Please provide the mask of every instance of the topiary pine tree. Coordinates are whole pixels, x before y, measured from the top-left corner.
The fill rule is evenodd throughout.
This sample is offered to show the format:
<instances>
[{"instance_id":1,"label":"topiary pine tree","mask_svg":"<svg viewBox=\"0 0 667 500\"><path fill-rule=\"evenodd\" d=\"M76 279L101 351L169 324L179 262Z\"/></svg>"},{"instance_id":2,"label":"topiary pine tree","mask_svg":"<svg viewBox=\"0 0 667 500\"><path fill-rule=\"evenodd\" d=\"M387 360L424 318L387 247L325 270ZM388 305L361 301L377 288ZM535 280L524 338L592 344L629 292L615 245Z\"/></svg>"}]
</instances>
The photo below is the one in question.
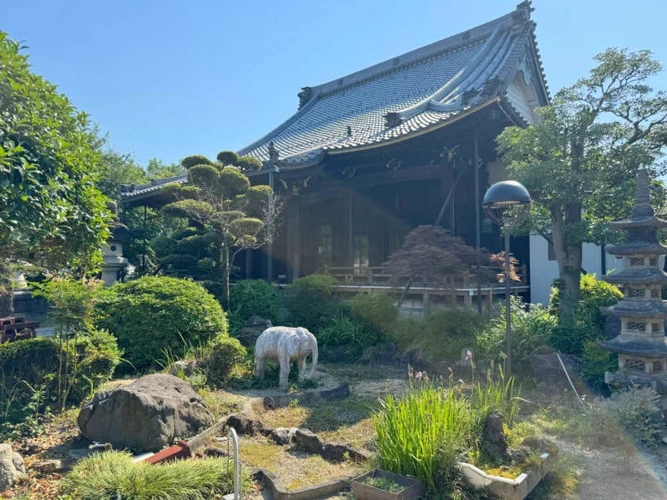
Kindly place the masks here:
<instances>
[{"instance_id":1,"label":"topiary pine tree","mask_svg":"<svg viewBox=\"0 0 667 500\"><path fill-rule=\"evenodd\" d=\"M185 158L181 163L188 171L188 184L184 186L173 185L169 188L178 200L165 206L162 211L169 216L187 218L201 232L191 235L193 240L179 243L182 248L191 243L196 246L195 238L201 238L201 242L216 250L208 256L199 255L200 260L190 259L188 265L205 268L197 271L218 275L223 284L223 299L226 306L229 302L229 284L231 271L235 258L242 250L256 249L274 240L282 205L277 199L271 187L263 185L251 186L248 178L234 162L239 162L239 156L232 152L219 152L216 163L200 155ZM214 256L218 261L211 261Z\"/></svg>"}]
</instances>

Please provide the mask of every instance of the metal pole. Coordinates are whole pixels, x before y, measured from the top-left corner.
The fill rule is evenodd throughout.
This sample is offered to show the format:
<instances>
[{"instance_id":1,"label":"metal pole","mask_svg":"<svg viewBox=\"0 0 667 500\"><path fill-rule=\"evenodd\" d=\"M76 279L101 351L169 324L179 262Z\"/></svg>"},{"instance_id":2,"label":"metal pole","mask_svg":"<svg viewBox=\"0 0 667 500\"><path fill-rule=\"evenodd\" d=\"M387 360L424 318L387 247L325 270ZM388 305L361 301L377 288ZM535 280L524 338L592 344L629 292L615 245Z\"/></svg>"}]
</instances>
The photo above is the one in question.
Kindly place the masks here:
<instances>
[{"instance_id":1,"label":"metal pole","mask_svg":"<svg viewBox=\"0 0 667 500\"><path fill-rule=\"evenodd\" d=\"M268 245L267 250L267 281L272 284L273 280L273 234L270 235L271 240ZM274 187L274 180L273 171L269 171L269 186L273 191ZM270 227L267 229L272 232L274 228ZM274 207L270 207L272 211Z\"/></svg>"},{"instance_id":2,"label":"metal pole","mask_svg":"<svg viewBox=\"0 0 667 500\"><path fill-rule=\"evenodd\" d=\"M511 337L511 322L510 299L510 223L506 221L503 227L505 234L505 299L506 329L505 336L507 361L506 366L506 374L507 378L511 377L512 371Z\"/></svg>"}]
</instances>

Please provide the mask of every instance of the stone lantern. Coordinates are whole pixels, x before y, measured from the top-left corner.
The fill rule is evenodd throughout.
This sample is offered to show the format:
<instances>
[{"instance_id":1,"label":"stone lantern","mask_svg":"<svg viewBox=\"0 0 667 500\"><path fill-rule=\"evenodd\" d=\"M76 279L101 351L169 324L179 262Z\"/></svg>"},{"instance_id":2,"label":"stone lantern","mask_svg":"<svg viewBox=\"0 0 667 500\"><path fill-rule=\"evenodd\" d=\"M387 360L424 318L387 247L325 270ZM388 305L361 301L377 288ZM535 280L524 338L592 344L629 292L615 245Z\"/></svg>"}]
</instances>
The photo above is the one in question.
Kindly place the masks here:
<instances>
[{"instance_id":1,"label":"stone lantern","mask_svg":"<svg viewBox=\"0 0 667 500\"><path fill-rule=\"evenodd\" d=\"M650 201L648 172L642 170L638 176L635 206L629 219L609 223L612 229L628 231L628 242L607 248L609 254L623 257L625 266L623 271L606 276L605 280L620 287L624 296L622 300L603 311L620 319L620 334L611 340L601 343L602 347L619 355L619 371L605 373L605 382L613 387L621 388L633 385L652 387L661 397L661 410L667 410L667 346L664 327L667 310L666 302L661 299L662 286L667 285L667 275L662 270L660 257L667 254L667 248L658 242L657 231L667 226L667 221L656 217Z\"/></svg>"},{"instance_id":2,"label":"stone lantern","mask_svg":"<svg viewBox=\"0 0 667 500\"><path fill-rule=\"evenodd\" d=\"M118 281L119 271L127 266L129 260L123 257L123 242L129 238L129 229L125 225L121 223L117 215L117 205L113 202L108 202L107 207L114 216L111 228L111 237L103 247L102 280L107 287Z\"/></svg>"}]
</instances>

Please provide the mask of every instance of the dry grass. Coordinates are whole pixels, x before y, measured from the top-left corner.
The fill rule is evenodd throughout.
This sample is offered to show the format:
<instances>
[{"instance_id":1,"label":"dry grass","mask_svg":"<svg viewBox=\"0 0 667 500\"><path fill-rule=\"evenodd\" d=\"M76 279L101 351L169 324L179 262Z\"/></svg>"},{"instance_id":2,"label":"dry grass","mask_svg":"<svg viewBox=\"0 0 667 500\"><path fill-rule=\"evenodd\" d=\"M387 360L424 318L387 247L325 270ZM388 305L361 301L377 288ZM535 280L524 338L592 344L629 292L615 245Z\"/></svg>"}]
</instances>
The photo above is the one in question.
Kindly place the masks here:
<instances>
[{"instance_id":1,"label":"dry grass","mask_svg":"<svg viewBox=\"0 0 667 500\"><path fill-rule=\"evenodd\" d=\"M221 390L213 391L207 388L200 388L197 392L211 412L216 421L223 417L237 412L241 410L244 403L249 399L246 397L241 395L229 393Z\"/></svg>"},{"instance_id":2,"label":"dry grass","mask_svg":"<svg viewBox=\"0 0 667 500\"><path fill-rule=\"evenodd\" d=\"M296 405L265 412L260 415L262 422L272 428L281 427L295 427L306 428L318 434L323 440L331 442L342 442L357 447L365 447L372 450L375 434L370 415L379 406L376 402L352 396L344 400L331 403L322 403L306 407Z\"/></svg>"},{"instance_id":3,"label":"dry grass","mask_svg":"<svg viewBox=\"0 0 667 500\"><path fill-rule=\"evenodd\" d=\"M277 476L281 483L290 491L301 487L314 485L334 479L359 475L370 468L370 464L366 465L344 461L335 463L326 461L318 455L309 455L303 452L294 450L288 447L283 447L275 444L263 437L249 437L243 436L239 443L241 459L246 465L267 469Z\"/></svg>"}]
</instances>

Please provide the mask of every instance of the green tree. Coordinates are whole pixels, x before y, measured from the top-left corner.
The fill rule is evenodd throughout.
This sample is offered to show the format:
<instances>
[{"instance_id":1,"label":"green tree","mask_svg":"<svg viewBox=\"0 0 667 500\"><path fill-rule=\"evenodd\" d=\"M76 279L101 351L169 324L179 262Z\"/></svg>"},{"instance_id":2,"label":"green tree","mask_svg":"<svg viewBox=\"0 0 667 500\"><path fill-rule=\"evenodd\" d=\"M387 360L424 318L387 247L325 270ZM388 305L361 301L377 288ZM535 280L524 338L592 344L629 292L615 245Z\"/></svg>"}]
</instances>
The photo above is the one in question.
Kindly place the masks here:
<instances>
[{"instance_id":1,"label":"green tree","mask_svg":"<svg viewBox=\"0 0 667 500\"><path fill-rule=\"evenodd\" d=\"M121 154L112 149L106 149L101 155L98 167L99 179L97 185L102 192L109 197L117 201L121 201L121 185L126 184L143 184L149 182L149 177L144 169L136 163L130 154Z\"/></svg>"},{"instance_id":2,"label":"green tree","mask_svg":"<svg viewBox=\"0 0 667 500\"><path fill-rule=\"evenodd\" d=\"M498 138L499 151L507 168L508 176L518 180L528 188L534 201L531 229L548 237L553 243L563 289L559 303L559 315L561 319L572 316L579 294L582 269L582 243L587 242L603 243L609 239L605 222L629 213L637 170L649 168L655 176L662 166L657 161L662 155L667 139L667 94L663 91L654 91L647 82L663 69L648 51L630 52L626 50L609 49L595 58L598 64L590 73L575 84L558 92L550 106L538 110L542 120L525 128L509 127Z\"/></svg>"},{"instance_id":3,"label":"green tree","mask_svg":"<svg viewBox=\"0 0 667 500\"><path fill-rule=\"evenodd\" d=\"M163 210L165 214L189 219L193 224L206 231L213 231L217 237L207 243L217 245L219 260L213 264L223 282L223 297L226 307L229 302L229 284L232 267L236 256L243 250L260 248L274 239L281 207L271 187L265 185L251 186L248 177L233 163L239 159L235 153L224 151L219 154L216 163L201 155L186 157L181 164L188 169L188 185L184 186L175 185L169 187L178 200L165 206Z\"/></svg>"},{"instance_id":4,"label":"green tree","mask_svg":"<svg viewBox=\"0 0 667 500\"><path fill-rule=\"evenodd\" d=\"M52 267L67 266L90 268L101 255L99 250L108 236L108 225L111 215L105 205L106 199L96 185L96 169L101 157L98 146L99 139L91 128L86 114L76 110L67 97L59 93L54 85L31 72L27 56L22 53L19 44L9 39L4 32L0 32L0 278L0 317L12 313L12 294L8 279L8 263L13 260L44 263Z\"/></svg>"},{"instance_id":5,"label":"green tree","mask_svg":"<svg viewBox=\"0 0 667 500\"><path fill-rule=\"evenodd\" d=\"M182 175L186 173L185 168L179 164L167 164L155 158L150 158L148 162L146 169L147 176L152 179L160 179Z\"/></svg>"}]
</instances>

